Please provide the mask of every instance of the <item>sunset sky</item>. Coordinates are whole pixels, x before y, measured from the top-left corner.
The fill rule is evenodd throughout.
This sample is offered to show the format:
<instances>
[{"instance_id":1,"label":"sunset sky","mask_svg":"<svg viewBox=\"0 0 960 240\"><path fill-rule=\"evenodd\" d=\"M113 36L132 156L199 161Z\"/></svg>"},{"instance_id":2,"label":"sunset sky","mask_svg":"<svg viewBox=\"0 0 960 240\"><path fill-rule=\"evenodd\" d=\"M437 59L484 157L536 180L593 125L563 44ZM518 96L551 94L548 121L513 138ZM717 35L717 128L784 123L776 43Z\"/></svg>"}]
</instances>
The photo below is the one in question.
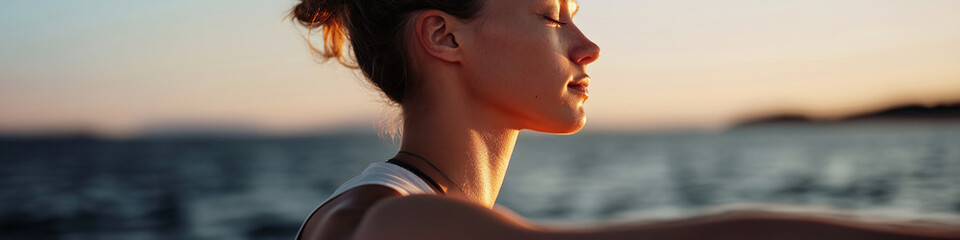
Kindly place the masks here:
<instances>
[{"instance_id":1,"label":"sunset sky","mask_svg":"<svg viewBox=\"0 0 960 240\"><path fill-rule=\"evenodd\" d=\"M748 116L780 112L797 112L819 117L836 117L906 103L960 102L960 0L838 0L770 1L749 0L645 1L581 0L576 24L603 49L601 58L586 69L593 77L586 109L590 117L585 131L685 129L708 129L726 126ZM184 124L247 126L269 132L293 132L309 129L373 128L384 107L383 101L352 72L332 62L319 65L307 51L301 34L284 16L296 1L211 0L127 1L6 1L0 4L0 120L0 133L84 129L115 135L133 134L158 126Z\"/></svg>"}]
</instances>

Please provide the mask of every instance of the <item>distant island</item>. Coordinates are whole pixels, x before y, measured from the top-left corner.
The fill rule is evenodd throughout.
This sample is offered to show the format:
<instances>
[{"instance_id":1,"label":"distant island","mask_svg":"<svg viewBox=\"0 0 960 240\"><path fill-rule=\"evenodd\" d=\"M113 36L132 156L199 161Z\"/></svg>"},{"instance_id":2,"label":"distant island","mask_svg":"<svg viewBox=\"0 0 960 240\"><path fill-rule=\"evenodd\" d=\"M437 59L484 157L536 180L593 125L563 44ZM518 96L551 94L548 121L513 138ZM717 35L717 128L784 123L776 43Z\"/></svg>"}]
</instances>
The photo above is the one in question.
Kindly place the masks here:
<instances>
[{"instance_id":1,"label":"distant island","mask_svg":"<svg viewBox=\"0 0 960 240\"><path fill-rule=\"evenodd\" d=\"M838 123L849 122L872 121L878 120L885 121L958 121L960 124L960 103L953 103L944 105L928 106L914 104L896 107L849 116L838 119L828 120L815 119L799 114L790 113L759 117L742 122L733 127L736 128L761 125L782 124L823 123Z\"/></svg>"}]
</instances>

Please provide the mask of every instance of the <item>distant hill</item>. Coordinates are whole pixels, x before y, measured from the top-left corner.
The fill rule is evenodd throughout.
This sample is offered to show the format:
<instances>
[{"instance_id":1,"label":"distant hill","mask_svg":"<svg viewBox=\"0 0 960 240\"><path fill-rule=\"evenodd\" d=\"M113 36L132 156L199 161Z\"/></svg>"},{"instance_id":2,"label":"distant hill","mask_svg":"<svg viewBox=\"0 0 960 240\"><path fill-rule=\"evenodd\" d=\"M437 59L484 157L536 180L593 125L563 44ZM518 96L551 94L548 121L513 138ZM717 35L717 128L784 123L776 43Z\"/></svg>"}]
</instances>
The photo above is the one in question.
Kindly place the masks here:
<instances>
[{"instance_id":1,"label":"distant hill","mask_svg":"<svg viewBox=\"0 0 960 240\"><path fill-rule=\"evenodd\" d=\"M865 114L856 115L842 119L843 121L866 120L872 119L923 120L949 120L951 119L960 120L960 103L956 103L949 105L944 105L929 107L917 105L911 105L893 108Z\"/></svg>"},{"instance_id":2,"label":"distant hill","mask_svg":"<svg viewBox=\"0 0 960 240\"><path fill-rule=\"evenodd\" d=\"M921 105L909 105L890 108L846 117L834 120L819 120L797 114L790 113L761 117L745 121L735 126L736 128L749 126L773 124L793 123L834 123L881 120L924 121L930 121L955 120L960 121L960 103L952 103L954 104L939 105L930 107Z\"/></svg>"}]
</instances>

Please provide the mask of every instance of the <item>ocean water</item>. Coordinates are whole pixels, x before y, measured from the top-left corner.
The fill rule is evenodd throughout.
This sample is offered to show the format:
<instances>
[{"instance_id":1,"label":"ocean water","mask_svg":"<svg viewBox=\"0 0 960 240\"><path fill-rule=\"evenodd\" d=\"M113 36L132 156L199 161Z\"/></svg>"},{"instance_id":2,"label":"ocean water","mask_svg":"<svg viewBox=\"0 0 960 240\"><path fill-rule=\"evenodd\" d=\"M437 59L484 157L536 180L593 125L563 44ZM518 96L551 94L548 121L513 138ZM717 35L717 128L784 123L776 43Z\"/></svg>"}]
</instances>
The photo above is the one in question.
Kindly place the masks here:
<instances>
[{"instance_id":1,"label":"ocean water","mask_svg":"<svg viewBox=\"0 0 960 240\"><path fill-rule=\"evenodd\" d=\"M616 134L587 133L568 136L551 136L526 132L521 135L497 203L528 218L549 223L578 223L679 217L733 204L767 204L820 207L867 214L904 215L922 218L960 217L960 121L948 122L890 122L826 124L776 124L737 129L720 133ZM340 184L363 170L370 163L384 160L396 152L396 146L384 142L373 133L287 137L211 137L110 140L82 137L1 138L0 150L0 239L292 239L305 217Z\"/></svg>"}]
</instances>

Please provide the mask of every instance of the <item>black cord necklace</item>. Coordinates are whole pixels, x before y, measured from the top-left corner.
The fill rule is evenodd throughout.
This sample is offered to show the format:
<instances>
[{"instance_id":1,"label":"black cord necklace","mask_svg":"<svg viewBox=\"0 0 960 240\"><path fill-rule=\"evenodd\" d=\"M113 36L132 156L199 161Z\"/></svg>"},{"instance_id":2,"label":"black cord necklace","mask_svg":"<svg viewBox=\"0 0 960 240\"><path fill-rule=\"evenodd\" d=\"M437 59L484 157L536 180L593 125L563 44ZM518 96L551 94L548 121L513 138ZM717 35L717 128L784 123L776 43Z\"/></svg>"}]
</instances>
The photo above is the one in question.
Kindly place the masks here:
<instances>
[{"instance_id":1,"label":"black cord necklace","mask_svg":"<svg viewBox=\"0 0 960 240\"><path fill-rule=\"evenodd\" d=\"M428 176L416 168L411 165L404 163L395 158L387 160L387 162L401 167L413 173L428 183L430 187L441 193L442 195L446 195L445 189L433 180Z\"/></svg>"},{"instance_id":2,"label":"black cord necklace","mask_svg":"<svg viewBox=\"0 0 960 240\"><path fill-rule=\"evenodd\" d=\"M427 181L431 186L435 188L440 192L445 195L447 191L446 192L446 188L436 182L431 178L418 169L410 165L393 158L387 161L389 163L395 164L408 170L412 172ZM426 162L426 163L454 185L462 192L464 191L459 185L428 160L422 156L406 151L400 151L397 153L406 154L412 156Z\"/></svg>"}]
</instances>

